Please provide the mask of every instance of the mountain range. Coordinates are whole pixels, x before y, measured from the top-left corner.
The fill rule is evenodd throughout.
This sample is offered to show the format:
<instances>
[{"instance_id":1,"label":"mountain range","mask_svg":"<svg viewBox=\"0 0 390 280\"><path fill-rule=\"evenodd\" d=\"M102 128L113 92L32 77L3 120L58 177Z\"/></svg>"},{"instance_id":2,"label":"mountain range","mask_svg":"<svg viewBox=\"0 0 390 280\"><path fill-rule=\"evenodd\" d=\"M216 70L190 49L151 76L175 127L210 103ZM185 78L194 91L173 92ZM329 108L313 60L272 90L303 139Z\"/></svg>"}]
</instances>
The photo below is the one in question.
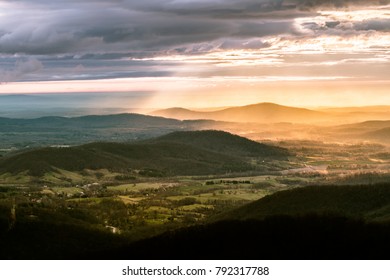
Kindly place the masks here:
<instances>
[{"instance_id":1,"label":"mountain range","mask_svg":"<svg viewBox=\"0 0 390 280\"><path fill-rule=\"evenodd\" d=\"M303 108L284 106L272 103L260 103L245 106L233 107L212 111L199 111L182 108L171 108L150 112L151 115L185 120L192 119L210 119L220 121L255 123L275 123L286 122L290 123L327 124L360 122L368 120L386 120L390 119L390 106L352 107L342 108L322 109L312 110Z\"/></svg>"},{"instance_id":2,"label":"mountain range","mask_svg":"<svg viewBox=\"0 0 390 280\"><path fill-rule=\"evenodd\" d=\"M324 121L329 118L329 114L302 108L289 107L271 103L260 103L256 104L238 107L233 107L221 110L204 112L205 111L195 111L182 108L171 108L163 110L153 111L151 115L166 117L184 120L187 119L209 119L221 121L242 122L267 123L272 122L295 122L300 123L313 122L317 121L318 122Z\"/></svg>"},{"instance_id":3,"label":"mountain range","mask_svg":"<svg viewBox=\"0 0 390 280\"><path fill-rule=\"evenodd\" d=\"M5 118L0 118L0 138L1 148L9 148L14 147L18 148L60 145L78 145L91 142L102 141L117 141L115 142L131 141L155 137L175 131L186 130L215 129L222 129L226 124L209 120L182 121L173 119L136 114L117 114L113 115L91 115L79 117L64 117L52 116L29 119Z\"/></svg>"},{"instance_id":4,"label":"mountain range","mask_svg":"<svg viewBox=\"0 0 390 280\"><path fill-rule=\"evenodd\" d=\"M181 108L174 108L152 112L155 116L131 113L102 115L88 115L80 117L69 117L51 116L36 118L0 118L0 153L4 153L1 149L18 149L30 147L38 147L58 145L77 145L100 141L122 142L153 138L176 131L205 130L209 129L227 131L253 139L260 140L267 139L271 140L290 139L312 139L322 141L367 141L389 143L390 114L386 110L390 108L386 106L354 108L346 108L346 113L339 107L335 113L331 110L326 112L285 106L269 103L261 103L240 107L235 107L210 111L193 111Z\"/></svg>"}]
</instances>

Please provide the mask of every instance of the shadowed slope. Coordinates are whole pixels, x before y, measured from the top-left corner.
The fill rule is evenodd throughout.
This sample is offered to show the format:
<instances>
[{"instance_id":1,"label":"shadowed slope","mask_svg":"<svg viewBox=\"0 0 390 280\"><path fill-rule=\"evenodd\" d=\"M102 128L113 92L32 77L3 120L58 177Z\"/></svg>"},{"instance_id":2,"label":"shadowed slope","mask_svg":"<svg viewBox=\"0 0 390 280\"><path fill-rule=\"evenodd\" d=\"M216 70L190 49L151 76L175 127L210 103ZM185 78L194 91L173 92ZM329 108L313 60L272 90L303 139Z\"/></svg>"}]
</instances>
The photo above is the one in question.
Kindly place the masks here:
<instances>
[{"instance_id":1,"label":"shadowed slope","mask_svg":"<svg viewBox=\"0 0 390 280\"><path fill-rule=\"evenodd\" d=\"M173 133L164 137L149 141L134 143L93 143L79 146L64 148L47 148L37 149L2 158L0 162L0 171L12 173L27 171L34 176L43 176L46 172L53 171L53 167L73 171L81 171L85 169L107 169L120 172L132 169L155 169L166 175L196 175L217 174L246 171L255 169L242 156L251 156L255 157L264 156L279 158L288 156L286 150L254 142L247 139L224 132L216 131L201 131L197 132L189 132Z\"/></svg>"},{"instance_id":2,"label":"shadowed slope","mask_svg":"<svg viewBox=\"0 0 390 280\"><path fill-rule=\"evenodd\" d=\"M175 132L150 140L144 142L149 143L160 143L164 142L185 144L194 146L203 149L226 154L238 156L259 157L259 156L280 158L283 157L287 157L289 154L286 149L260 143L223 131L206 130L202 131Z\"/></svg>"}]
</instances>

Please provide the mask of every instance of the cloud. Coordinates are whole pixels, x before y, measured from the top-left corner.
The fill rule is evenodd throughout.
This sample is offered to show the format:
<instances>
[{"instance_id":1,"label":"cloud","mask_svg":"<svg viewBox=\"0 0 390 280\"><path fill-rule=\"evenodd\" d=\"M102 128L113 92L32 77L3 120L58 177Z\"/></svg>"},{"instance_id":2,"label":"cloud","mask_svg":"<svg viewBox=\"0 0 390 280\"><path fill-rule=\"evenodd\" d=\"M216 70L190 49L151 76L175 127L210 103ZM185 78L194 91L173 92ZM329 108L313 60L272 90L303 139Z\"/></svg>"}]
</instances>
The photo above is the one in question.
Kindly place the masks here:
<instances>
[{"instance_id":1,"label":"cloud","mask_svg":"<svg viewBox=\"0 0 390 280\"><path fill-rule=\"evenodd\" d=\"M270 17L271 12L290 10L283 15L291 14L290 6L285 6L281 0L248 0L240 1L236 0L186 1L157 1L153 0L145 1L136 0L128 1L69 1L63 2L38 0L34 1L7 1L4 14L0 19L0 53L55 54L72 52L77 53L122 52L126 50L138 51L142 50L157 51L187 44L206 42L229 37L258 36L277 35L288 31L289 23L283 16L275 14ZM15 20L23 17L23 21Z\"/></svg>"},{"instance_id":2,"label":"cloud","mask_svg":"<svg viewBox=\"0 0 390 280\"><path fill-rule=\"evenodd\" d=\"M356 51L376 52L369 48L371 35L379 39L371 40L372 44L388 49L387 43L378 37L389 30L389 19L383 16L389 10L384 10L379 16L372 11L373 15L367 19L364 8L368 1L358 0L167 0L87 0L83 1L71 0L66 1L38 0L12 0L0 2L0 65L7 65L1 72L1 80L7 81L36 79L47 80L96 79L130 77L170 77L176 75L201 75L185 64L203 60L204 68L218 65L229 58L209 59L214 52L231 52L232 63L226 62L225 66L270 64L278 62L278 68L283 64L281 59L263 58L262 52L277 56L284 53L299 55L303 52L331 53L344 52L351 49L349 43L333 40L336 44L331 45L323 38L367 36L361 40L363 48L356 47ZM238 63L241 58L233 55L235 49L255 53L261 63L248 59L243 63ZM153 60L171 55L188 56L188 60ZM346 9L339 9L339 7L361 5L361 13L353 14L356 8ZM18 63L32 64L30 70L23 72ZM387 4L387 0L372 0L369 5L378 5ZM42 62L40 67L33 68L34 60ZM318 7L326 7L327 15ZM23 58L16 63L15 55Z\"/></svg>"},{"instance_id":3,"label":"cloud","mask_svg":"<svg viewBox=\"0 0 390 280\"><path fill-rule=\"evenodd\" d=\"M201 0L196 1L174 0L163 1L157 0L126 0L118 1L99 0L77 1L21 0L17 1L6 1L1 8L5 11L0 18L0 53L11 54L20 53L33 54L96 53L115 53L165 50L189 44L197 44L225 38L260 37L293 33L292 24L294 18L312 15L312 12L302 13L299 9L311 8L324 5L341 6L352 4L362 4L368 1L352 0L347 1L337 0ZM388 0L373 0L370 4L378 4Z\"/></svg>"},{"instance_id":4,"label":"cloud","mask_svg":"<svg viewBox=\"0 0 390 280\"><path fill-rule=\"evenodd\" d=\"M376 34L380 34L384 35L390 31L390 21L389 12L390 6L380 8L368 7L359 9L355 8L350 10L334 10L320 11L314 16L310 16L302 18L297 18L295 21L294 27L298 34L309 36L340 36L345 37L365 35L369 36L373 36Z\"/></svg>"},{"instance_id":5,"label":"cloud","mask_svg":"<svg viewBox=\"0 0 390 280\"><path fill-rule=\"evenodd\" d=\"M223 41L223 43L218 47L221 49L230 50L235 49L246 50L255 49L259 49L264 48L269 46L269 44L265 43L262 41L258 39L251 39L247 40L243 39L242 40L238 39L227 39Z\"/></svg>"},{"instance_id":6,"label":"cloud","mask_svg":"<svg viewBox=\"0 0 390 280\"><path fill-rule=\"evenodd\" d=\"M369 5L373 6L378 5L386 5L390 3L390 0L369 0L371 1L363 0L297 0L296 2L300 8L307 8L328 7L334 7L338 8L350 6L365 6Z\"/></svg>"},{"instance_id":7,"label":"cloud","mask_svg":"<svg viewBox=\"0 0 390 280\"><path fill-rule=\"evenodd\" d=\"M373 19L369 20L365 20L354 24L354 29L360 31L364 30L369 31L375 31L390 32L390 19Z\"/></svg>"},{"instance_id":8,"label":"cloud","mask_svg":"<svg viewBox=\"0 0 390 280\"><path fill-rule=\"evenodd\" d=\"M4 70L0 71L0 79L1 83L16 81L26 75L37 72L43 69L43 65L41 62L34 58L29 58L26 60L20 60L16 61L16 62L13 69L11 70Z\"/></svg>"}]
</instances>

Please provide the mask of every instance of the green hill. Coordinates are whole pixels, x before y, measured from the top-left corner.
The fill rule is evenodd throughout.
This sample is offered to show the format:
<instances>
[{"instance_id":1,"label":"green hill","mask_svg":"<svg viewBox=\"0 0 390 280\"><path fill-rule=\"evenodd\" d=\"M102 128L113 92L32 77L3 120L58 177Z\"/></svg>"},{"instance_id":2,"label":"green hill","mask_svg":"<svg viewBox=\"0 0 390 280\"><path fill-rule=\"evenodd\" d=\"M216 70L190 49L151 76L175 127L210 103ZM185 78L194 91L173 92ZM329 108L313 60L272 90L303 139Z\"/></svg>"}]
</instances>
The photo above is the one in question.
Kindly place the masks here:
<instances>
[{"instance_id":1,"label":"green hill","mask_svg":"<svg viewBox=\"0 0 390 280\"><path fill-rule=\"evenodd\" d=\"M121 172L125 172L131 169L141 170L152 169L162 176L167 175L195 175L222 174L230 172L241 172L255 169L242 157L251 155L255 157L267 155L279 158L288 154L286 150L254 142L225 132L215 131L201 131L199 132L188 132L174 133L148 142L126 143L93 143L79 146L64 148L44 148L32 150L1 158L0 163L0 171L16 174L25 171L34 176L41 176L57 168L72 171L81 171L85 169L106 169Z\"/></svg>"},{"instance_id":2,"label":"green hill","mask_svg":"<svg viewBox=\"0 0 390 280\"><path fill-rule=\"evenodd\" d=\"M96 143L78 147L64 148L49 148L39 149L23 153L10 157L6 157L0 161L0 170L4 172L17 173L24 171L29 171L29 174L35 176L41 176L50 171L54 171L53 167L71 171L81 171L85 169L107 169L112 171L123 172L130 169L153 169L164 175L188 175L219 174L231 171L241 171L250 170L251 166L238 158L210 152L199 149L189 146L177 144L152 144L148 145L136 144L102 143Z\"/></svg>"},{"instance_id":3,"label":"green hill","mask_svg":"<svg viewBox=\"0 0 390 280\"><path fill-rule=\"evenodd\" d=\"M265 157L284 158L290 155L286 149L260 143L223 131L209 130L204 131L190 131L184 132L180 131L171 133L151 140L145 141L151 143L162 143L166 142L171 143L177 143L191 145L195 147L203 149L230 155L252 157Z\"/></svg>"}]
</instances>

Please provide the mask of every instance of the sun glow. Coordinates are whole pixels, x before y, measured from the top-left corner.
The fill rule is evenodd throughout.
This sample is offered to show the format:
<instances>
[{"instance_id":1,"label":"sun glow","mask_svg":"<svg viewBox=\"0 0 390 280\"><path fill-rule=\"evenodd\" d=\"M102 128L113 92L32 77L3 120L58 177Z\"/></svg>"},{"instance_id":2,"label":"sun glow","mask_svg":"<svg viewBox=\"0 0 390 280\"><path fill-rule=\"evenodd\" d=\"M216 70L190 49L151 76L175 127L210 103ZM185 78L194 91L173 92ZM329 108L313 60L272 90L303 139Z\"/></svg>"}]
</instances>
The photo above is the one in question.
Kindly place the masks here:
<instances>
[{"instance_id":1,"label":"sun glow","mask_svg":"<svg viewBox=\"0 0 390 280\"><path fill-rule=\"evenodd\" d=\"M220 50L216 50L216 51L199 55L181 55L163 56L159 56L151 58L139 59L133 59L131 60L154 61L168 61L181 62L191 64L212 64L220 67L233 66L258 65L275 65L283 63L283 61L278 54L271 53L267 53L261 50L230 50L224 51Z\"/></svg>"},{"instance_id":2,"label":"sun glow","mask_svg":"<svg viewBox=\"0 0 390 280\"><path fill-rule=\"evenodd\" d=\"M277 51L282 54L314 54L337 53L351 53L351 49L355 53L371 53L381 55L386 55L390 54L390 34L362 34L364 35L349 36L351 37L331 36L321 35L317 37L304 39L299 41L291 38L286 38L275 40L273 45L268 51Z\"/></svg>"},{"instance_id":3,"label":"sun glow","mask_svg":"<svg viewBox=\"0 0 390 280\"><path fill-rule=\"evenodd\" d=\"M387 22L390 18L390 6L384 6L380 8L370 8L362 10L328 11L319 11L317 16L311 17L296 18L293 25L295 30L302 35L298 36L294 35L273 36L263 37L261 40L262 44L256 48L242 49L221 49L222 42L209 42L208 47L196 54L189 52L178 54L169 52L165 55L156 56L151 58L134 59L133 60L171 62L175 62L180 65L176 69L179 74L182 69L185 73L189 68L193 69L194 63L200 71L212 67L225 68L259 66L273 67L294 66L291 62L286 60L285 56L292 55L296 56L317 55L324 61L318 60L317 64L312 62L311 66L329 66L348 63L390 63L390 33L372 30L366 26L370 20L377 22ZM365 55L363 57L352 59L342 57L338 60L326 60L325 54ZM297 66L306 64L304 62L296 62ZM368 29L357 31L360 27ZM188 68L182 66L188 64ZM341 75L347 77L349 75Z\"/></svg>"},{"instance_id":4,"label":"sun glow","mask_svg":"<svg viewBox=\"0 0 390 280\"><path fill-rule=\"evenodd\" d=\"M368 7L362 10L361 9L351 10L351 9L344 11L321 11L321 14L325 17L340 21L363 21L373 19L390 19L390 5L379 7Z\"/></svg>"}]
</instances>

